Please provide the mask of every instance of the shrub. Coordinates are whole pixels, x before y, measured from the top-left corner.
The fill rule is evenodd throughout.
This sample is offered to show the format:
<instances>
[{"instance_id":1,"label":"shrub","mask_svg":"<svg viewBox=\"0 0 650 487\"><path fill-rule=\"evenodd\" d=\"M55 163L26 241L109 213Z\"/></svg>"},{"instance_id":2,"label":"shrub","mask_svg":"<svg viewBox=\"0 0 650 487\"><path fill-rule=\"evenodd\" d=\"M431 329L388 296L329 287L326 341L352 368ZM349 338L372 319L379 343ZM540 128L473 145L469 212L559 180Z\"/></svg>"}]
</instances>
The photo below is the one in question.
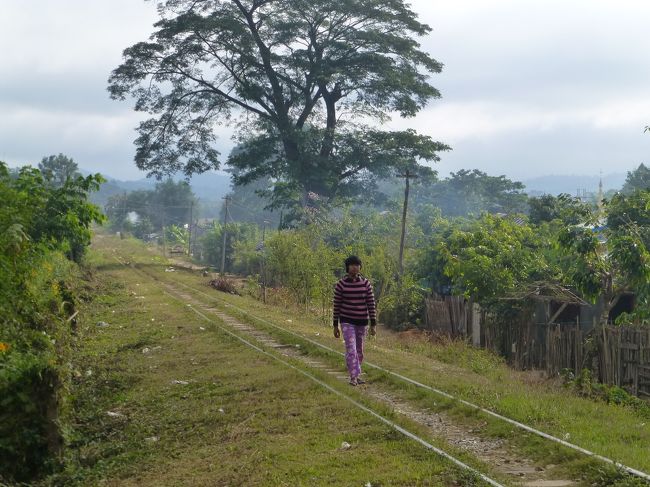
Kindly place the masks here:
<instances>
[{"instance_id":1,"label":"shrub","mask_svg":"<svg viewBox=\"0 0 650 487\"><path fill-rule=\"evenodd\" d=\"M15 178L10 177L5 164L0 162L0 251L0 405L0 482L28 482L56 467L62 451L66 419L65 388L69 372L67 368L71 330L65 318L74 311L74 293L70 288L78 279L75 270L90 240L90 224L103 220L97 208L87 202L87 192L99 186L101 176L79 177L65 182L62 187L52 187L47 184L38 170L23 167Z\"/></svg>"}]
</instances>

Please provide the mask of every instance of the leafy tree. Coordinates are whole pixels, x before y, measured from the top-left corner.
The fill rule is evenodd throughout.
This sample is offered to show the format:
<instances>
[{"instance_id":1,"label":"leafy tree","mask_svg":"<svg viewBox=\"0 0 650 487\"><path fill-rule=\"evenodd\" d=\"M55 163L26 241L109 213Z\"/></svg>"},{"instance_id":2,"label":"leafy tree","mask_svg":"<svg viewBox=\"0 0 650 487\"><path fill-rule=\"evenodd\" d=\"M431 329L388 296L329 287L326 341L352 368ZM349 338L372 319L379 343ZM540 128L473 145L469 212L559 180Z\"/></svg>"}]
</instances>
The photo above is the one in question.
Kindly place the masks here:
<instances>
[{"instance_id":1,"label":"leafy tree","mask_svg":"<svg viewBox=\"0 0 650 487\"><path fill-rule=\"evenodd\" d=\"M63 250L71 260L79 262L91 238L90 226L94 223L102 223L104 218L98 207L88 202L88 193L97 190L104 179L98 174L85 177L78 176L74 179L68 178L61 187L52 187L39 170L24 166L20 171L17 179L11 181L6 170L0 175L6 184L14 188L15 198L8 210L13 224L22 226L31 240L42 243L53 249Z\"/></svg>"},{"instance_id":2,"label":"leafy tree","mask_svg":"<svg viewBox=\"0 0 650 487\"><path fill-rule=\"evenodd\" d=\"M139 216L139 220L146 219L150 221L151 214L155 213L151 206L153 191L145 190L137 190L126 193L118 194L109 197L107 202L104 207L105 212L110 221L112 230L116 231L123 230L128 220L128 215L132 212L136 212Z\"/></svg>"},{"instance_id":3,"label":"leafy tree","mask_svg":"<svg viewBox=\"0 0 650 487\"><path fill-rule=\"evenodd\" d=\"M124 61L111 75L108 88L113 99L124 99L128 94L136 99L135 109L154 116L140 124L136 155L137 166L156 176L182 171L187 175L219 167L218 153L213 147L215 123L240 124L241 151L231 154L227 164L241 170L234 183L246 184L266 176L274 178L273 201L277 206L310 205L309 194L327 198L352 196L374 186L377 178L419 166L419 161L436 161L438 152L449 147L411 131L383 131L370 127L370 121L384 121L393 113L410 118L440 93L428 83L428 75L441 71L441 65L418 47L415 37L427 34L431 27L418 22L416 14L401 0L362 0L348 3L334 0L169 0L159 3L161 18L150 42L140 42L124 50Z\"/></svg>"},{"instance_id":4,"label":"leafy tree","mask_svg":"<svg viewBox=\"0 0 650 487\"><path fill-rule=\"evenodd\" d=\"M62 187L67 180L76 178L81 175L78 171L78 166L73 159L60 153L57 155L52 155L42 158L41 162L38 165L39 170L41 171L46 180L56 187Z\"/></svg>"},{"instance_id":5,"label":"leafy tree","mask_svg":"<svg viewBox=\"0 0 650 487\"><path fill-rule=\"evenodd\" d=\"M441 241L438 246L439 262L443 263L444 272L450 279L453 292L472 297L482 305L490 307L497 307L503 298L530 282L553 279L554 270L543 257L542 249L550 244L543 236L529 225L516 222L511 219L485 214L470 227L470 229L454 229L446 240Z\"/></svg>"},{"instance_id":6,"label":"leafy tree","mask_svg":"<svg viewBox=\"0 0 650 487\"><path fill-rule=\"evenodd\" d=\"M181 225L189 222L191 206L197 202L190 185L187 181L181 181L175 182L170 178L167 180L157 183L150 202L149 217L154 225L159 228L164 224L168 225L172 224Z\"/></svg>"},{"instance_id":7,"label":"leafy tree","mask_svg":"<svg viewBox=\"0 0 650 487\"><path fill-rule=\"evenodd\" d=\"M483 212L494 213L524 213L526 206L527 196L523 191L525 186L520 182L512 181L504 176L491 176L477 169L471 170L462 169L455 173L452 172L448 178L414 189L414 202L416 206L431 204L440 208L443 216L452 217L473 215L478 216Z\"/></svg>"},{"instance_id":8,"label":"leafy tree","mask_svg":"<svg viewBox=\"0 0 650 487\"><path fill-rule=\"evenodd\" d=\"M139 190L117 195L111 196L105 206L105 210L112 223L112 229L117 230L123 229L129 214L135 212L138 216L138 222L142 222L138 234L150 229L160 230L163 225L182 225L189 222L192 205L196 205L196 200L189 184L185 181L175 182L170 178L156 184L155 190Z\"/></svg>"},{"instance_id":9,"label":"leafy tree","mask_svg":"<svg viewBox=\"0 0 650 487\"><path fill-rule=\"evenodd\" d=\"M261 233L259 229L256 225L249 223L228 223L226 227L225 272L234 272L251 271L241 267L236 255L235 248L247 243L251 246L257 246L261 240ZM221 265L223 244L223 235L224 227L222 223L214 222L212 228L201 237L200 241L203 249L201 253L203 257L203 262L219 269Z\"/></svg>"},{"instance_id":10,"label":"leafy tree","mask_svg":"<svg viewBox=\"0 0 650 487\"><path fill-rule=\"evenodd\" d=\"M531 224L538 224L555 220L559 220L567 224L576 224L589 218L593 209L579 198L564 193L557 196L549 195L545 195L538 197L532 197L528 199L529 211L529 216Z\"/></svg>"},{"instance_id":11,"label":"leafy tree","mask_svg":"<svg viewBox=\"0 0 650 487\"><path fill-rule=\"evenodd\" d=\"M648 307L650 272L650 220L647 215L647 210L650 206L650 191L640 191L628 196L620 193L607 203L607 227L597 228L592 225L579 225L566 227L560 235L559 242L569 257L570 266L567 272L575 286L587 297L593 300L602 300L601 322L606 323L609 318L609 313L625 292L634 292L641 306Z\"/></svg>"},{"instance_id":12,"label":"leafy tree","mask_svg":"<svg viewBox=\"0 0 650 487\"><path fill-rule=\"evenodd\" d=\"M630 194L637 190L644 190L650 188L650 168L646 167L642 162L635 170L627 172L627 176L621 191L626 194Z\"/></svg>"}]
</instances>

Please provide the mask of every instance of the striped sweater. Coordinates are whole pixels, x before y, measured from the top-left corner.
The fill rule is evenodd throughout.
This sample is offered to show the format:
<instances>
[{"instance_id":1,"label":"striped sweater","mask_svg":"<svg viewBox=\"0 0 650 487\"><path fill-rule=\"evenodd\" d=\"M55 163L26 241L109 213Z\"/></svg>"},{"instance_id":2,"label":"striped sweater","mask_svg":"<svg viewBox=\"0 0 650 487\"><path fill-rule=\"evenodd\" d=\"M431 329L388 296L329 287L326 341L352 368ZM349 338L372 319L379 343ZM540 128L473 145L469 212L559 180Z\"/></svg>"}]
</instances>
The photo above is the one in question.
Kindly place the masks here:
<instances>
[{"instance_id":1,"label":"striped sweater","mask_svg":"<svg viewBox=\"0 0 650 487\"><path fill-rule=\"evenodd\" d=\"M376 319L376 307L375 300L371 284L366 278L359 276L355 279L346 274L336 285L334 291L334 298L333 315L334 319L343 322L361 326L367 325L369 319Z\"/></svg>"}]
</instances>

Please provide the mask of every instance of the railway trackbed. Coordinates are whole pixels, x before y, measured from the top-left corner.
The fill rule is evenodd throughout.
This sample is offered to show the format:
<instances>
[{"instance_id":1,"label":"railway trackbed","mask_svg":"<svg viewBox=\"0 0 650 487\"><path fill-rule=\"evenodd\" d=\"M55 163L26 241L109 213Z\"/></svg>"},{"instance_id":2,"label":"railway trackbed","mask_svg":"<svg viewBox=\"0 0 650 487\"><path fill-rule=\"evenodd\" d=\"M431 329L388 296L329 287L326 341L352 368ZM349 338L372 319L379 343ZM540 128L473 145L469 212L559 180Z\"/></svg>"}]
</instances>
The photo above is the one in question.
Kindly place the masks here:
<instances>
[{"instance_id":1,"label":"railway trackbed","mask_svg":"<svg viewBox=\"0 0 650 487\"><path fill-rule=\"evenodd\" d=\"M560 478L554 469L538 467L533 460L515 451L503 440L483 437L477 430L455 422L443 413L421 408L400 395L396 390L383 387L379 382L360 388L363 402L347 393L347 377L340 364L341 352L220 299L217 295L159 275L137 265L130 265L138 272L157 282L171 298L183 303L208 323L259 352L270 356L288 367L295 369L330 392L344 399L461 468L471 472L489 485L517 485L533 487L559 487L580 484L579 480ZM612 464L632 475L646 480L650 479L648 474L622 465L513 420L477 406L380 366L366 362L365 366L379 370L395 381L408 384L449 400L454 400L484 415L494 418L595 459ZM405 424L418 423L420 432L424 428L426 434L411 432ZM390 419L376 410L387 408L395 413L396 419ZM459 461L458 456L465 458L472 457L478 461ZM320 353L311 353L314 349Z\"/></svg>"}]
</instances>

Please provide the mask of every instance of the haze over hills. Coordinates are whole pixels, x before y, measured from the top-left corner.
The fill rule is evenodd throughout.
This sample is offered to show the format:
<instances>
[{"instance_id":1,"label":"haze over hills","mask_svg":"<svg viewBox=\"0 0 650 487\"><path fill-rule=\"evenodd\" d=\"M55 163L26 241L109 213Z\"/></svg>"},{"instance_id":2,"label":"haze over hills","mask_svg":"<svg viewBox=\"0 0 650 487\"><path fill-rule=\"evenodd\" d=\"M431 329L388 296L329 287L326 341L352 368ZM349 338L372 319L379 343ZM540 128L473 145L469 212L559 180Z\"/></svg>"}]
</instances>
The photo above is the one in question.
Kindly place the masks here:
<instances>
[{"instance_id":1,"label":"haze over hills","mask_svg":"<svg viewBox=\"0 0 650 487\"><path fill-rule=\"evenodd\" d=\"M528 179L520 181L526 186L526 190L529 195L533 196L539 193L557 195L561 193L566 193L574 196L579 192L594 193L598 191L600 176L594 175L549 175ZM603 191L614 190L619 190L624 184L626 177L626 173L611 173L602 175Z\"/></svg>"},{"instance_id":2,"label":"haze over hills","mask_svg":"<svg viewBox=\"0 0 650 487\"><path fill-rule=\"evenodd\" d=\"M532 196L543 194L556 194L564 193L575 195L579 192L595 193L598 189L600 175L547 175L538 177L522 180L528 193ZM220 201L231 189L231 179L229 174L212 171L193 176L190 180L192 190L196 196L205 202L212 201ZM152 190L158 181L153 178L145 178L123 181L104 174L108 181L103 184L100 191L92 195L92 201L102 206L106 203L109 197L118 194L138 190ZM603 187L604 191L621 189L626 177L626 173L610 173L602 176ZM185 179L181 176L175 176L176 181ZM80 168L81 173L85 175L90 173Z\"/></svg>"},{"instance_id":3,"label":"haze over hills","mask_svg":"<svg viewBox=\"0 0 650 487\"><path fill-rule=\"evenodd\" d=\"M219 173L211 171L198 175L193 176L190 180L190 184L195 195L202 200L207 201L218 201L230 191L230 175L225 173ZM91 195L91 200L96 204L103 206L112 195L139 190L153 190L158 181L154 178L143 178L136 180L124 181L113 178L109 175L102 173L107 180L101 187L100 191ZM185 179L181 176L176 176L172 179L179 181ZM85 175L91 174L89 172L80 168L80 172Z\"/></svg>"}]
</instances>

